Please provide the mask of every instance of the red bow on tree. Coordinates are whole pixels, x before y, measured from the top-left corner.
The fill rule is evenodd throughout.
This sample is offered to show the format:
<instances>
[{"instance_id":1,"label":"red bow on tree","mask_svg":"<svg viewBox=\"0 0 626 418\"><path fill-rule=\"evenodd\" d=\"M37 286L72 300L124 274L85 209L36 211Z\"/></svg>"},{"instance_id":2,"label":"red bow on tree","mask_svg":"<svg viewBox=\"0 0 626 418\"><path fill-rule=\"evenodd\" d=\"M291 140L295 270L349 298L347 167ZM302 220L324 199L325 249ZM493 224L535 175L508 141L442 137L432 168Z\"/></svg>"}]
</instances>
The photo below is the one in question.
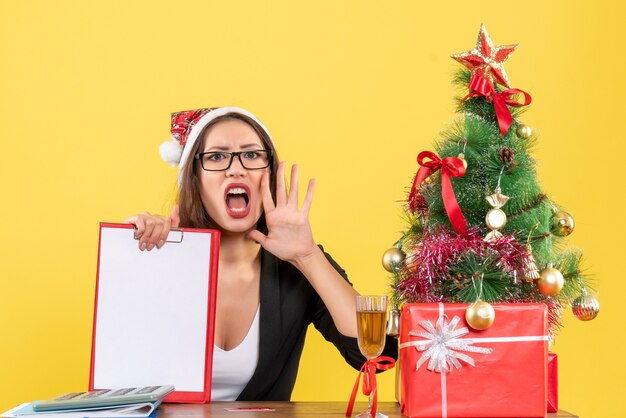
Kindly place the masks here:
<instances>
[{"instance_id":1,"label":"red bow on tree","mask_svg":"<svg viewBox=\"0 0 626 418\"><path fill-rule=\"evenodd\" d=\"M409 201L413 201L417 193L419 184L436 171L441 169L441 182L443 203L450 222L457 233L462 234L465 232L467 223L456 199L450 177L462 177L465 173L465 168L461 159L454 157L447 157L442 160L434 153L429 151L423 151L417 156L417 161L421 166L415 177L409 197ZM424 161L427 157L431 161Z\"/></svg>"},{"instance_id":2,"label":"red bow on tree","mask_svg":"<svg viewBox=\"0 0 626 418\"><path fill-rule=\"evenodd\" d=\"M478 74L474 74L471 78L468 88L470 92L462 101L462 103L471 97L485 97L489 103L493 103L500 130L504 137L513 121L511 113L506 105L517 107L526 106L530 104L532 100L531 96L527 93L518 89L508 89L500 93L495 90L493 82ZM515 101L512 97L517 94L524 94L524 103Z\"/></svg>"},{"instance_id":3,"label":"red bow on tree","mask_svg":"<svg viewBox=\"0 0 626 418\"><path fill-rule=\"evenodd\" d=\"M363 386L362 390L364 395L372 397L370 415L375 418L377 409L377 393L376 370L387 370L393 368L395 364L395 360L393 358L385 356L379 356L379 357L372 359L366 361L360 370L355 383L346 412L347 417L351 416L360 381L361 373L363 373Z\"/></svg>"}]
</instances>

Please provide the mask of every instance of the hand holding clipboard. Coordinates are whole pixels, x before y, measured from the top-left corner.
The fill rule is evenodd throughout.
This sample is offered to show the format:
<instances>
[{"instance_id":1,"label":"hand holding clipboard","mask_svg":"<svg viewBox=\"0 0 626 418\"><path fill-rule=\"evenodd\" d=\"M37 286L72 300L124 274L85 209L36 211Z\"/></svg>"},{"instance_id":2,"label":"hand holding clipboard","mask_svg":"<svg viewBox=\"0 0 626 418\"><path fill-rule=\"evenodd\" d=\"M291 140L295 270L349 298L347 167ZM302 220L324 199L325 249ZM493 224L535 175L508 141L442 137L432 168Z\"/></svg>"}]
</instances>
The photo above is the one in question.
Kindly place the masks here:
<instances>
[{"instance_id":1,"label":"hand holding clipboard","mask_svg":"<svg viewBox=\"0 0 626 418\"><path fill-rule=\"evenodd\" d=\"M169 233L172 228L178 228L180 223L179 210L179 206L175 204L169 218L159 215L153 215L146 212L129 217L123 222L135 225L136 229L135 238L139 240L138 245L141 250L151 250L154 248L161 248L169 239Z\"/></svg>"}]
</instances>

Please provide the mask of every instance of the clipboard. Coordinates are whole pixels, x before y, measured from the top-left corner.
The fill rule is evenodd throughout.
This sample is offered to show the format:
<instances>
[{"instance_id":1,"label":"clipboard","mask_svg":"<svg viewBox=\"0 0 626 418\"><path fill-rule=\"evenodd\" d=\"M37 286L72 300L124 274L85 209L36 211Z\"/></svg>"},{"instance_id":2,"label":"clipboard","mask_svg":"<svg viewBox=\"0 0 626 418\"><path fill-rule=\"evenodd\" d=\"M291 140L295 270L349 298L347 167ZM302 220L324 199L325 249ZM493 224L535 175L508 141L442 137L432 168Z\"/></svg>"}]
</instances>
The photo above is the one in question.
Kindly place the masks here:
<instances>
[{"instance_id":1,"label":"clipboard","mask_svg":"<svg viewBox=\"0 0 626 418\"><path fill-rule=\"evenodd\" d=\"M99 245L89 386L89 390L123 387L174 385L176 390L165 397L164 402L204 403L210 402L217 284L217 272L219 257L219 231L187 228L169 231L168 242L159 250L140 251L134 235L134 227L129 224L100 223Z\"/></svg>"}]
</instances>

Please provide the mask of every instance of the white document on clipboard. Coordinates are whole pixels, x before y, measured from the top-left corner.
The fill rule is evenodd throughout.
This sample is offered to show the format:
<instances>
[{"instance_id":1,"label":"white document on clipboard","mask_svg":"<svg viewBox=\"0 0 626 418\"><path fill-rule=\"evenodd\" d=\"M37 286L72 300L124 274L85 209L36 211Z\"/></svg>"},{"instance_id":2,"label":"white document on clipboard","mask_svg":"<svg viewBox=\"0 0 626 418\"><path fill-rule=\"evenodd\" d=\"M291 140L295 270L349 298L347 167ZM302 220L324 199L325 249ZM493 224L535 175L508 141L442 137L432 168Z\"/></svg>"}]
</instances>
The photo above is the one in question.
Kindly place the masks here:
<instances>
[{"instance_id":1,"label":"white document on clipboard","mask_svg":"<svg viewBox=\"0 0 626 418\"><path fill-rule=\"evenodd\" d=\"M219 231L187 229L171 231L167 242L162 248L140 252L132 225L101 223L100 234L90 380L90 390L117 387L132 387L158 385L174 385L176 390L165 398L165 402L210 402L215 303L219 246Z\"/></svg>"}]
</instances>

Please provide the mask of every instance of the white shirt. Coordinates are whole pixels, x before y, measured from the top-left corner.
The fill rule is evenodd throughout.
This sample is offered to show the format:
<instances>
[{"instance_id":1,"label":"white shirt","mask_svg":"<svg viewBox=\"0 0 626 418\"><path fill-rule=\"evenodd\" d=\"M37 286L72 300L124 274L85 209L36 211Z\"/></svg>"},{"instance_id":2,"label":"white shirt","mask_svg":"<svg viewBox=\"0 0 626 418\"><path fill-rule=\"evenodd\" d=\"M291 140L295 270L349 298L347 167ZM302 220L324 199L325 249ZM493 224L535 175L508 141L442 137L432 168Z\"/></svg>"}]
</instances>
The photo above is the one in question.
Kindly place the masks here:
<instances>
[{"instance_id":1,"label":"white shirt","mask_svg":"<svg viewBox=\"0 0 626 418\"><path fill-rule=\"evenodd\" d=\"M211 401L235 401L253 375L258 362L259 352L259 314L260 308L258 308L250 328L247 334L241 343L233 349L226 351L215 345L213 355Z\"/></svg>"}]
</instances>

